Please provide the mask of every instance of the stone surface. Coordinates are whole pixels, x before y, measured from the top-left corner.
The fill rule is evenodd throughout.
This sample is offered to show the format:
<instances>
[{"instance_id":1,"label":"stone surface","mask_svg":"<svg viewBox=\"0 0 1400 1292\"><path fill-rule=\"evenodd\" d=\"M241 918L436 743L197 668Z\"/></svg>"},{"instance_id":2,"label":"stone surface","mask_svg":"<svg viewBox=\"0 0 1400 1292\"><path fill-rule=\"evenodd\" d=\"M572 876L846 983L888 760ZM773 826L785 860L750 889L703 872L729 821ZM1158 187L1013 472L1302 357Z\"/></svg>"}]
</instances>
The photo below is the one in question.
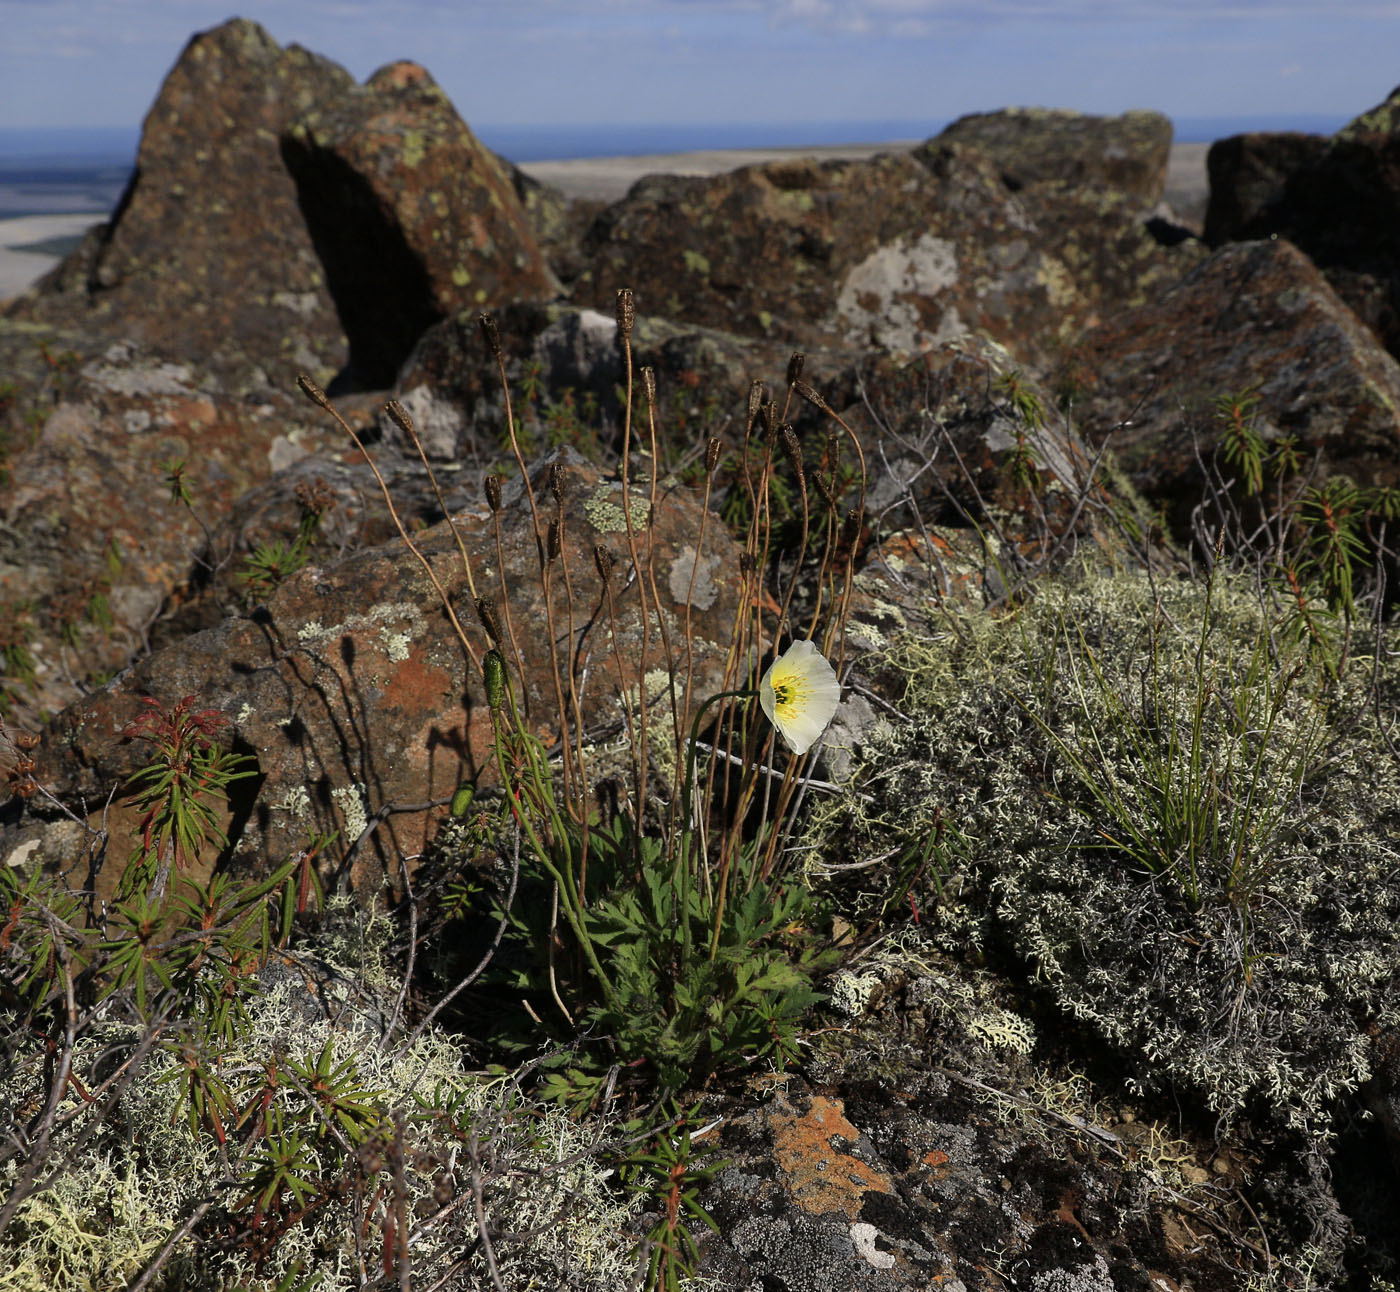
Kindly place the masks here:
<instances>
[{"instance_id":1,"label":"stone surface","mask_svg":"<svg viewBox=\"0 0 1400 1292\"><path fill-rule=\"evenodd\" d=\"M478 141L425 69L413 63L396 63L378 70L363 86L348 85L301 113L283 132L282 153L349 340L352 383L362 387L385 388L419 336L430 325L462 308L493 308L511 301L553 297L559 288L543 259L511 180L495 156Z\"/></svg>"},{"instance_id":2,"label":"stone surface","mask_svg":"<svg viewBox=\"0 0 1400 1292\"><path fill-rule=\"evenodd\" d=\"M291 389L299 370L326 381L346 362L345 341L324 271L299 209L297 190L282 160L278 137L299 114L349 88L352 79L342 68L299 47L281 48L255 23L238 18L192 39L167 77L144 123L136 169L111 222L29 293L10 305L10 315L40 324L76 326L116 341L131 337L157 353L219 373L237 390Z\"/></svg>"},{"instance_id":3,"label":"stone surface","mask_svg":"<svg viewBox=\"0 0 1400 1292\"><path fill-rule=\"evenodd\" d=\"M368 894L396 875L395 848L417 853L431 833L426 804L442 802L491 761L491 725L478 671L463 650L420 563L397 540L306 568L288 579L249 617L234 617L145 658L114 682L68 707L48 727L36 775L65 800L99 802L139 766L143 750L121 736L149 695L169 707L188 694L229 716L232 746L257 760L256 792L244 802L234 857L239 866L263 867L304 848L311 831L341 830L340 854L358 839L367 819L385 813L384 828L345 866L342 878ZM501 520L502 565L484 503L455 517L470 556L477 592L492 599L509 642L502 648L524 664L512 668L529 723L547 740L557 739L557 705L548 625L552 622L564 677L573 662L586 726L616 731L622 723L616 694L662 663L655 626L645 659L625 539L609 521L621 489L567 450L558 458L564 497L564 565L553 567L550 612L546 612L534 525L520 481L506 487ZM731 538L714 524L707 527L706 554L721 558L690 616L696 693L717 691L738 597L738 555ZM638 540L643 560L651 547L673 639L680 640L682 607L668 591L670 571L698 530L697 502L684 490L668 492L650 523L640 518ZM487 646L453 537L444 523L417 538L457 610L477 660ZM612 618L595 565L594 547L601 542L614 553ZM542 464L533 475L538 504L548 520L554 505ZM416 805L406 816L393 816L393 806Z\"/></svg>"},{"instance_id":4,"label":"stone surface","mask_svg":"<svg viewBox=\"0 0 1400 1292\"><path fill-rule=\"evenodd\" d=\"M1273 218L1273 210L1283 199L1290 176L1319 159L1329 146L1326 136L1292 132L1252 132L1216 140L1206 156L1210 190L1203 233L1204 240L1213 246L1254 236L1250 231Z\"/></svg>"},{"instance_id":5,"label":"stone surface","mask_svg":"<svg viewBox=\"0 0 1400 1292\"><path fill-rule=\"evenodd\" d=\"M997 1004L990 976L943 958L910 929L894 947L835 977L860 974L865 996L816 1038L803 1073L753 1078L743 1095L713 1099L707 1110L723 1120L703 1143L726 1163L702 1197L720 1232L703 1236L701 1270L728 1288L834 1292L935 1287L995 1290L1234 1287L1237 1262L1256 1259L1230 1237L1249 1160L1229 1166L1226 1190L1195 1187L1186 1179L1211 1152L1209 1135L1182 1138L1136 1109L1126 1123L1093 1107L1092 1083L1082 1075L1068 1077L985 1023L992 1015L1018 1020L1029 1037L1033 1025Z\"/></svg>"},{"instance_id":6,"label":"stone surface","mask_svg":"<svg viewBox=\"0 0 1400 1292\"><path fill-rule=\"evenodd\" d=\"M1383 103L1359 117L1324 142L1293 136L1254 136L1219 142L1211 154L1212 198L1205 233L1212 243L1279 236L1294 242L1321 268L1341 297L1378 334L1391 353L1400 355L1400 252L1393 232L1400 221L1400 93L1399 89Z\"/></svg>"},{"instance_id":7,"label":"stone surface","mask_svg":"<svg viewBox=\"0 0 1400 1292\"><path fill-rule=\"evenodd\" d=\"M1133 197L1142 207L1150 208L1163 196L1172 137L1171 121L1157 112L1133 111L1109 118L1068 111L1036 108L1009 108L994 112L969 114L950 124L938 138L943 141L975 146L993 158L1004 180L1013 191L1042 182L1061 182L1089 188L1111 188Z\"/></svg>"},{"instance_id":8,"label":"stone surface","mask_svg":"<svg viewBox=\"0 0 1400 1292\"><path fill-rule=\"evenodd\" d=\"M1119 316L1090 336L1083 358L1094 381L1076 404L1081 428L1095 442L1111 434L1111 444L1136 485L1147 495L1185 505L1199 493L1195 444L1208 455L1218 432L1212 406L1215 398L1247 390L1257 393L1260 432L1270 441L1284 434L1296 437L1304 461L1320 451L1325 472L1345 472L1361 484L1400 485L1400 368L1307 258L1286 241L1237 243L1223 248L1154 303Z\"/></svg>"},{"instance_id":9,"label":"stone surface","mask_svg":"<svg viewBox=\"0 0 1400 1292\"><path fill-rule=\"evenodd\" d=\"M245 491L271 477L284 455L300 455L327 444L338 446L309 404L270 394L267 402L252 404L200 388L196 369L118 342L89 357L63 349L49 403L28 447L9 465L7 485L0 493L0 614L24 626L36 669L30 686L0 665L0 683L21 719L62 708L96 679L111 673L148 649L151 627L181 590L208 577L217 566L229 574L241 567L246 548L210 541L212 531ZM173 500L169 476L177 463L190 505Z\"/></svg>"},{"instance_id":10,"label":"stone surface","mask_svg":"<svg viewBox=\"0 0 1400 1292\"><path fill-rule=\"evenodd\" d=\"M607 309L618 284L634 287L639 311L677 321L805 345L825 341L911 352L978 330L1007 346L1024 365L1046 365L1077 337L1107 296L1139 295L1149 282L1174 278L1184 267L1178 254L1156 245L1122 195L1058 196L1059 211L1041 226L1034 211L1004 184L993 161L974 148L932 141L912 154L879 156L868 162L818 163L807 159L750 167L712 178L649 177L597 218L584 238L583 257L590 268L571 285L576 302Z\"/></svg>"}]
</instances>

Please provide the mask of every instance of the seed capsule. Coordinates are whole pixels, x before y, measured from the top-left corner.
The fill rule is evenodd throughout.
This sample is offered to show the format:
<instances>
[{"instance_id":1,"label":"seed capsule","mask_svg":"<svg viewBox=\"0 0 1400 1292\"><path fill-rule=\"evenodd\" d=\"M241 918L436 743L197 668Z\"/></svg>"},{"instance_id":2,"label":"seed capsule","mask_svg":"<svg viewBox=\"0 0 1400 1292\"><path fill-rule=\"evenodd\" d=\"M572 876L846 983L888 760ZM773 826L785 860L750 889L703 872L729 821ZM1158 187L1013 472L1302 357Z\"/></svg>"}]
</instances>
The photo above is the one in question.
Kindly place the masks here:
<instances>
[{"instance_id":1,"label":"seed capsule","mask_svg":"<svg viewBox=\"0 0 1400 1292\"><path fill-rule=\"evenodd\" d=\"M498 329L494 317L484 312L478 315L478 324L482 336L493 357L499 361L502 356L502 351Z\"/></svg>"},{"instance_id":2,"label":"seed capsule","mask_svg":"<svg viewBox=\"0 0 1400 1292\"><path fill-rule=\"evenodd\" d=\"M805 381L795 380L791 384L798 395L821 411L828 413L833 412L823 397Z\"/></svg>"},{"instance_id":3,"label":"seed capsule","mask_svg":"<svg viewBox=\"0 0 1400 1292\"><path fill-rule=\"evenodd\" d=\"M712 437L707 440L705 459L705 469L707 474L714 473L719 463L723 446L717 438Z\"/></svg>"},{"instance_id":4,"label":"seed capsule","mask_svg":"<svg viewBox=\"0 0 1400 1292\"><path fill-rule=\"evenodd\" d=\"M748 425L752 425L764 400L765 389L764 383L758 380L752 380L748 395Z\"/></svg>"},{"instance_id":5,"label":"seed capsule","mask_svg":"<svg viewBox=\"0 0 1400 1292\"><path fill-rule=\"evenodd\" d=\"M633 329L635 316L632 288L622 288L617 292L616 305L616 316L618 327L624 337L629 337Z\"/></svg>"},{"instance_id":6,"label":"seed capsule","mask_svg":"<svg viewBox=\"0 0 1400 1292\"><path fill-rule=\"evenodd\" d=\"M484 479L483 483L485 495L489 506L493 513L500 512L501 504L503 477L498 474L488 474Z\"/></svg>"},{"instance_id":7,"label":"seed capsule","mask_svg":"<svg viewBox=\"0 0 1400 1292\"><path fill-rule=\"evenodd\" d=\"M297 379L298 386L308 398L322 408L326 408L330 406L328 397L322 389L306 374L300 374Z\"/></svg>"},{"instance_id":8,"label":"seed capsule","mask_svg":"<svg viewBox=\"0 0 1400 1292\"><path fill-rule=\"evenodd\" d=\"M493 642L498 646L502 645L502 640L498 621L496 616L494 604L488 597L478 597L475 602L475 606L479 619Z\"/></svg>"},{"instance_id":9,"label":"seed capsule","mask_svg":"<svg viewBox=\"0 0 1400 1292\"><path fill-rule=\"evenodd\" d=\"M799 486L805 493L806 486L801 447L794 429L791 424L783 423L779 429L779 438L783 451L797 478Z\"/></svg>"},{"instance_id":10,"label":"seed capsule","mask_svg":"<svg viewBox=\"0 0 1400 1292\"><path fill-rule=\"evenodd\" d=\"M789 361L786 376L787 384L791 386L799 380L805 363L805 354L801 352L794 352Z\"/></svg>"},{"instance_id":11,"label":"seed capsule","mask_svg":"<svg viewBox=\"0 0 1400 1292\"><path fill-rule=\"evenodd\" d=\"M415 436L415 429L408 413L398 401L390 400L384 405L384 410L393 422L411 438Z\"/></svg>"},{"instance_id":12,"label":"seed capsule","mask_svg":"<svg viewBox=\"0 0 1400 1292\"><path fill-rule=\"evenodd\" d=\"M595 564L602 580L606 583L610 577L614 566L614 557L608 549L600 543L594 546Z\"/></svg>"}]
</instances>

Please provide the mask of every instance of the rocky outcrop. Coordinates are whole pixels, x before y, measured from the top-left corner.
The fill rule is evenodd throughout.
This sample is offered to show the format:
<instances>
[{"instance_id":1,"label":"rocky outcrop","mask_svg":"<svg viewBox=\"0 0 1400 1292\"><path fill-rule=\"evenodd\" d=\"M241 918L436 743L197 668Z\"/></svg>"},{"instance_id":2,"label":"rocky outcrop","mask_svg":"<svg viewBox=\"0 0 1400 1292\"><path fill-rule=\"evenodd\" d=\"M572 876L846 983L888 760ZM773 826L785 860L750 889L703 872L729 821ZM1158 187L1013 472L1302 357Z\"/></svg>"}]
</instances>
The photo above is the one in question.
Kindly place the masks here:
<instances>
[{"instance_id":1,"label":"rocky outcrop","mask_svg":"<svg viewBox=\"0 0 1400 1292\"><path fill-rule=\"evenodd\" d=\"M1218 397L1252 391L1257 397L1259 430L1268 440L1293 435L1304 460L1320 452L1325 471L1350 474L1359 483L1400 485L1400 368L1305 255L1284 241L1234 244L1223 248L1155 302L1122 314L1090 335L1081 360L1094 380L1077 402L1078 422L1092 440L1107 437L1138 488L1152 497L1183 502L1199 493L1196 452L1209 455L1219 432L1212 405Z\"/></svg>"},{"instance_id":2,"label":"rocky outcrop","mask_svg":"<svg viewBox=\"0 0 1400 1292\"><path fill-rule=\"evenodd\" d=\"M479 673L462 646L417 558L397 540L303 569L283 582L252 616L233 618L145 658L121 678L66 709L48 729L36 775L65 798L100 802L139 767L143 750L122 736L150 696L169 708L188 695L232 718L232 746L256 759L256 791L245 799L233 854L238 865L262 867L305 847L312 831L341 830L348 849L373 819L384 825L355 852L354 884L376 892L394 847L422 848L432 811L491 763L492 728ZM499 528L505 562L498 560L496 529L484 501L455 517L474 575L468 576L447 523L424 532L416 539L457 610L476 658L490 645L473 606L473 593L493 600L522 705L541 736L557 739L555 666L579 679L583 719L590 728L617 731L623 726L618 696L658 662L654 625L649 664L641 647L635 578L631 582L620 486L565 449L556 458L562 495L563 565L551 564L551 606L546 607L534 519L519 480L505 488ZM686 491L669 491L650 518L645 498L634 488L631 506L643 561L650 552L677 642L688 596L695 687L700 695L717 691L736 610L740 564L734 540L717 524L708 525L699 579L672 576L679 563L686 576L696 563L697 503ZM544 523L556 516L546 463L532 477ZM594 552L601 544L615 559L611 602L604 593Z\"/></svg>"},{"instance_id":3,"label":"rocky outcrop","mask_svg":"<svg viewBox=\"0 0 1400 1292\"><path fill-rule=\"evenodd\" d=\"M939 141L974 146L993 159L1005 183L1014 191L1045 182L1070 184L1089 189L1111 188L1132 198L1143 208L1150 208L1161 199L1165 186L1172 135L1171 121L1157 112L1131 111L1113 118L1039 108L1012 108L988 113L969 114L956 120L938 136Z\"/></svg>"},{"instance_id":4,"label":"rocky outcrop","mask_svg":"<svg viewBox=\"0 0 1400 1292\"><path fill-rule=\"evenodd\" d=\"M666 318L803 345L834 341L913 352L971 332L982 332L1006 346L1021 364L1047 367L1094 317L1104 298L1140 297L1150 283L1175 276L1184 266L1178 254L1158 246L1141 226L1135 204L1125 197L1086 198L1077 203L1060 193L1047 200L1045 223L1004 184L994 162L977 149L934 141L910 155L886 155L867 162L817 162L807 159L749 167L715 178L649 177L599 216L585 237L583 254L590 267L571 287L577 302L605 308L617 283L633 285L640 310ZM1107 244L1103 253L1085 253L1094 244Z\"/></svg>"},{"instance_id":5,"label":"rocky outcrop","mask_svg":"<svg viewBox=\"0 0 1400 1292\"><path fill-rule=\"evenodd\" d=\"M1229 241L1244 240L1256 235L1249 232L1274 219L1273 212L1283 199L1290 177L1318 160L1329 145L1325 136L1293 132L1251 132L1213 142L1206 157L1210 192L1203 234L1205 242L1216 247Z\"/></svg>"},{"instance_id":6,"label":"rocky outcrop","mask_svg":"<svg viewBox=\"0 0 1400 1292\"><path fill-rule=\"evenodd\" d=\"M497 158L480 144L425 68L398 62L376 72L364 86L348 86L301 114L282 134L282 154L297 188L301 211L319 255L349 341L351 370L357 386L386 388L419 336L432 324L462 308L494 308L508 302L553 297L559 289L536 244L525 211Z\"/></svg>"},{"instance_id":7,"label":"rocky outcrop","mask_svg":"<svg viewBox=\"0 0 1400 1292\"><path fill-rule=\"evenodd\" d=\"M1363 114L1328 140L1294 136L1244 136L1215 144L1210 159L1212 194L1205 235L1216 246L1228 241L1280 237L1294 242L1322 270L1344 301L1375 331L1392 354L1400 355L1400 252L1393 232L1400 221L1400 93L1398 89L1386 102Z\"/></svg>"},{"instance_id":8,"label":"rocky outcrop","mask_svg":"<svg viewBox=\"0 0 1400 1292\"><path fill-rule=\"evenodd\" d=\"M117 341L130 338L164 357L193 363L239 390L290 389L300 369L328 381L346 362L345 342L323 267L301 214L297 191L280 154L279 137L299 115L347 90L353 82L342 68L299 47L281 48L255 22L236 19L189 41L145 119L135 172L109 224L8 312L39 324L69 324Z\"/></svg>"},{"instance_id":9,"label":"rocky outcrop","mask_svg":"<svg viewBox=\"0 0 1400 1292\"><path fill-rule=\"evenodd\" d=\"M199 372L190 364L170 362L129 343L115 343L85 359L77 350L49 349L57 364L51 400L35 430L34 441L9 468L7 486L0 494L0 616L21 627L34 670L26 685L7 678L6 705L18 705L21 715L57 711L78 697L84 688L146 651L157 620L175 599L220 571L229 577L243 566L247 547L213 540L211 532L245 492L310 452L341 447L314 419L306 403L275 397L257 405L201 388Z\"/></svg>"},{"instance_id":10,"label":"rocky outcrop","mask_svg":"<svg viewBox=\"0 0 1400 1292\"><path fill-rule=\"evenodd\" d=\"M133 338L156 353L190 363L233 394L291 390L303 370L328 386L339 373L341 388L386 388L421 332L457 309L552 297L559 288L545 261L511 177L474 136L424 69L395 63L359 87L343 69L296 46L283 50L255 23L236 19L189 42L146 119L136 172L112 220L9 311L13 317L44 325L69 325L116 340Z\"/></svg>"}]
</instances>

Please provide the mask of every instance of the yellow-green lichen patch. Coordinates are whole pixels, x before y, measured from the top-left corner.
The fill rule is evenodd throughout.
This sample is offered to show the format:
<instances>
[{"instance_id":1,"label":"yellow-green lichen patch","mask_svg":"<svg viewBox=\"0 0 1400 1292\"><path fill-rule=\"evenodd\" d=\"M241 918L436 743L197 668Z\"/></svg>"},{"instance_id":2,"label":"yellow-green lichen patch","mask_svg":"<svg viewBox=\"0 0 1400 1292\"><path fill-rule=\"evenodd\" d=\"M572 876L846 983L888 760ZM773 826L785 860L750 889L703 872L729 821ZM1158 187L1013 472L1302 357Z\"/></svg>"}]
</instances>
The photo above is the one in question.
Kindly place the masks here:
<instances>
[{"instance_id":1,"label":"yellow-green lichen patch","mask_svg":"<svg viewBox=\"0 0 1400 1292\"><path fill-rule=\"evenodd\" d=\"M682 253L684 263L687 271L707 278L710 273L710 263L707 257L701 253L687 248Z\"/></svg>"},{"instance_id":2,"label":"yellow-green lichen patch","mask_svg":"<svg viewBox=\"0 0 1400 1292\"><path fill-rule=\"evenodd\" d=\"M585 515L595 530L602 533L626 533L628 528L628 515L624 514L621 501L621 483L603 483L584 504ZM634 489L631 494L628 510L633 530L645 529L649 519L649 501Z\"/></svg>"},{"instance_id":3,"label":"yellow-green lichen patch","mask_svg":"<svg viewBox=\"0 0 1400 1292\"><path fill-rule=\"evenodd\" d=\"M400 155L403 165L410 169L416 168L424 159L426 155L426 141L422 131L410 130L403 133Z\"/></svg>"}]
</instances>

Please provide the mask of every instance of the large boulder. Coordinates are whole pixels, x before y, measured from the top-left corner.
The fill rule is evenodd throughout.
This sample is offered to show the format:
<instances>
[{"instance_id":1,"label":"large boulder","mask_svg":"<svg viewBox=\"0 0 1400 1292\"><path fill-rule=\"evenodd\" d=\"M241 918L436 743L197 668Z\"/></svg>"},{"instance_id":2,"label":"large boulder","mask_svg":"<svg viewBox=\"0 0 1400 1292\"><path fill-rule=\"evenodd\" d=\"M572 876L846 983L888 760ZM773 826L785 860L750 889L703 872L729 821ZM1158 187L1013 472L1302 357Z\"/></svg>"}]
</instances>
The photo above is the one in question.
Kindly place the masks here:
<instances>
[{"instance_id":1,"label":"large boulder","mask_svg":"<svg viewBox=\"0 0 1400 1292\"><path fill-rule=\"evenodd\" d=\"M1237 243L1221 249L1155 302L1121 314L1090 335L1083 362L1094 381L1081 392L1076 414L1085 433L1096 441L1108 437L1135 484L1148 496L1185 503L1200 496L1196 452L1210 455L1220 427L1213 410L1216 398L1249 392L1257 397L1258 430L1269 440L1293 435L1304 458L1320 452L1324 471L1348 474L1359 483L1400 486L1400 365L1378 343L1308 258L1286 241Z\"/></svg>"},{"instance_id":2,"label":"large boulder","mask_svg":"<svg viewBox=\"0 0 1400 1292\"><path fill-rule=\"evenodd\" d=\"M1215 247L1254 236L1247 232L1274 218L1273 209L1283 200L1290 177L1318 160L1329 147L1326 136L1296 132L1249 132L1214 141L1207 154L1209 197L1203 233L1204 241Z\"/></svg>"},{"instance_id":3,"label":"large boulder","mask_svg":"<svg viewBox=\"0 0 1400 1292\"><path fill-rule=\"evenodd\" d=\"M964 115L938 135L939 141L974 146L993 158L1004 181L1013 191L1044 182L1063 182L1090 188L1110 188L1132 197L1143 207L1150 208L1161 199L1165 187L1172 137L1170 119L1153 111L1131 111L1115 117L1094 116L1071 111L1036 108L1008 108L999 111Z\"/></svg>"},{"instance_id":4,"label":"large boulder","mask_svg":"<svg viewBox=\"0 0 1400 1292\"><path fill-rule=\"evenodd\" d=\"M913 154L884 155L865 162L782 161L708 178L649 176L595 220L583 243L589 269L572 284L576 303L604 307L618 282L634 286L639 309L673 320L804 345L835 342L911 353L972 332L982 332L1008 347L1021 364L1047 367L1093 318L1104 296L1138 295L1136 278L1174 278L1182 269L1181 253L1157 246L1143 227L1136 203L1119 195L1091 195L1082 206L1057 194L1058 214L1045 223L1005 185L993 161L976 149L933 141ZM1106 242L1110 248L1098 258L1082 255L1084 246ZM1112 267L1101 281L1098 266Z\"/></svg>"},{"instance_id":5,"label":"large boulder","mask_svg":"<svg viewBox=\"0 0 1400 1292\"><path fill-rule=\"evenodd\" d=\"M1382 104L1364 114L1326 141L1290 136L1251 136L1216 143L1210 156L1212 194L1205 235L1216 246L1228 241L1283 237L1295 243L1322 269L1340 296L1377 333L1392 354L1400 355L1400 246L1394 234L1400 222L1400 88Z\"/></svg>"},{"instance_id":6,"label":"large boulder","mask_svg":"<svg viewBox=\"0 0 1400 1292\"><path fill-rule=\"evenodd\" d=\"M256 778L234 799L233 858L257 870L305 847L312 832L341 831L342 881L373 894L397 876L396 851L419 852L435 816L460 784L493 769L491 717L480 680L418 559L397 540L307 567L283 582L251 616L231 618L146 657L116 680L65 709L46 729L35 776L63 801L98 804L126 784L148 754L123 734L152 697L169 709L187 695L231 719L227 743L256 760ZM500 539L484 501L456 515L478 594L493 599L513 673L528 722L548 742L558 737L556 678L548 630L553 627L564 678L574 669L585 726L612 739L623 725L620 697L664 663L653 610L648 649L644 649L619 485L566 450L533 469L533 489L546 519L556 514L548 468L558 465L563 523L562 562L552 564L550 608L546 608L534 519L518 478L504 490ZM741 585L738 545L713 519L697 559L700 504L688 489L669 490L652 516L635 486L630 504L642 561L650 552L672 642L688 641L696 697L719 690ZM419 533L416 540L450 599L477 659L489 644L472 605L471 584L447 523ZM613 554L612 598L606 598L594 553L600 544ZM108 825L116 836L135 825L119 809ZM375 820L383 826L354 853L347 851ZM108 855L123 858L130 841L115 838Z\"/></svg>"},{"instance_id":7,"label":"large boulder","mask_svg":"<svg viewBox=\"0 0 1400 1292\"><path fill-rule=\"evenodd\" d=\"M426 70L413 63L395 63L376 72L364 86L348 85L298 117L283 135L282 152L297 188L303 216L319 254L349 340L351 364L356 384L377 388L389 387L400 364L427 327L464 307L493 308L513 301L556 296L559 287L546 265L510 176L492 153L481 145Z\"/></svg>"},{"instance_id":8,"label":"large boulder","mask_svg":"<svg viewBox=\"0 0 1400 1292\"><path fill-rule=\"evenodd\" d=\"M297 191L280 155L279 137L299 115L354 84L342 67L298 47L282 48L252 21L233 20L188 42L145 120L136 168L111 221L34 289L10 306L12 316L43 324L67 324L117 340L132 338L157 353L216 372L235 390L289 389L301 369L327 380L345 364L345 343L324 270L301 214Z\"/></svg>"}]
</instances>

